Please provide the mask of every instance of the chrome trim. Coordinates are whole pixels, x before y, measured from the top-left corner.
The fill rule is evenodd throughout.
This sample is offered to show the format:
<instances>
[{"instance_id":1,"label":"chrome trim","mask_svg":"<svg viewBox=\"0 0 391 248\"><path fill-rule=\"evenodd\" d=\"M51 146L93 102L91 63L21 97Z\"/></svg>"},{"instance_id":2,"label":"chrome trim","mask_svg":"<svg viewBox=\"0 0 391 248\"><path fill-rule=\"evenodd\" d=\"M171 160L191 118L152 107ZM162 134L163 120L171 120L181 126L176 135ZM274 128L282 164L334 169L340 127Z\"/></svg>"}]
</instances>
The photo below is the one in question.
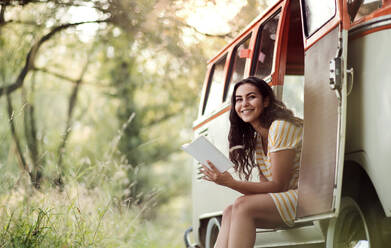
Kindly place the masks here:
<instances>
[{"instance_id":1,"label":"chrome trim","mask_svg":"<svg viewBox=\"0 0 391 248\"><path fill-rule=\"evenodd\" d=\"M363 23L360 24L354 27L349 30L349 36L352 36L358 33L364 32L369 30L383 26L390 25L391 23L391 15L388 15L384 16L380 16L382 17L375 18L367 22Z\"/></svg>"},{"instance_id":2,"label":"chrome trim","mask_svg":"<svg viewBox=\"0 0 391 248\"><path fill-rule=\"evenodd\" d=\"M332 218L336 217L335 213L328 213L324 214L316 215L316 220L323 220ZM296 223L301 223L305 222L314 221L314 216L307 216L309 217L299 218L294 221Z\"/></svg>"},{"instance_id":3,"label":"chrome trim","mask_svg":"<svg viewBox=\"0 0 391 248\"><path fill-rule=\"evenodd\" d=\"M212 217L221 216L223 212L224 211L215 211L217 212L212 212L203 214L199 216L200 221L202 219L206 219Z\"/></svg>"},{"instance_id":4,"label":"chrome trim","mask_svg":"<svg viewBox=\"0 0 391 248\"><path fill-rule=\"evenodd\" d=\"M205 248L212 248L210 241L212 233L212 229L215 225L217 227L220 232L221 225L219 221L216 217L209 219L207 226L206 236L205 240L206 240L205 244Z\"/></svg>"},{"instance_id":5,"label":"chrome trim","mask_svg":"<svg viewBox=\"0 0 391 248\"><path fill-rule=\"evenodd\" d=\"M194 244L191 244L190 237L189 239L189 234L194 230L192 229L194 228L190 227L185 231L184 236L185 247L188 248L193 248L198 247Z\"/></svg>"},{"instance_id":6,"label":"chrome trim","mask_svg":"<svg viewBox=\"0 0 391 248\"><path fill-rule=\"evenodd\" d=\"M270 75L268 76L267 77L263 79L266 83L270 83L272 80L272 76ZM274 71L274 70L273 69L273 71ZM271 72L271 74L272 74L272 73Z\"/></svg>"}]
</instances>

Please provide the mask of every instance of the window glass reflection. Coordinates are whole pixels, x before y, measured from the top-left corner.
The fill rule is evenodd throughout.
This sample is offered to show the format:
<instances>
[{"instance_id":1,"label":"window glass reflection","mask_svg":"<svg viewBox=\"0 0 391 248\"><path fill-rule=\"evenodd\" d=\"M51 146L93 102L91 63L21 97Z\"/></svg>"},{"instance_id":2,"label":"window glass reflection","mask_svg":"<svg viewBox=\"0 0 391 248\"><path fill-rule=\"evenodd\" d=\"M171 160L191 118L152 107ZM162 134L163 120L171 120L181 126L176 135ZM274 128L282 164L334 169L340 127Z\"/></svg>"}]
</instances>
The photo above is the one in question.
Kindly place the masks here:
<instances>
[{"instance_id":1,"label":"window glass reflection","mask_svg":"<svg viewBox=\"0 0 391 248\"><path fill-rule=\"evenodd\" d=\"M256 53L256 60L255 76L260 78L264 78L271 74L273 63L274 51L275 47L276 33L280 14L277 14L263 25L261 28L262 30L258 37Z\"/></svg>"},{"instance_id":2,"label":"window glass reflection","mask_svg":"<svg viewBox=\"0 0 391 248\"><path fill-rule=\"evenodd\" d=\"M204 109L203 114L207 114L212 112L218 106L222 103L223 91L225 74L224 76L224 68L227 56L226 55L221 59L213 66L211 74L212 79L210 80L206 94L206 101L204 105Z\"/></svg>"},{"instance_id":3,"label":"window glass reflection","mask_svg":"<svg viewBox=\"0 0 391 248\"><path fill-rule=\"evenodd\" d=\"M251 35L250 33L238 46L237 45L233 52L232 63L232 75L231 75L227 93L225 96L224 100L229 99L231 99L230 98L232 94L234 84L244 78L245 69L245 65L248 58L249 52L249 47Z\"/></svg>"},{"instance_id":4,"label":"window glass reflection","mask_svg":"<svg viewBox=\"0 0 391 248\"><path fill-rule=\"evenodd\" d=\"M306 36L309 37L317 30L325 24L335 15L336 11L336 5L335 0L302 0L304 11L303 11L305 18Z\"/></svg>"},{"instance_id":5,"label":"window glass reflection","mask_svg":"<svg viewBox=\"0 0 391 248\"><path fill-rule=\"evenodd\" d=\"M304 113L304 76L300 75L285 75L284 82L282 98L283 103L291 110L293 111L295 116L303 119Z\"/></svg>"},{"instance_id":6,"label":"window glass reflection","mask_svg":"<svg viewBox=\"0 0 391 248\"><path fill-rule=\"evenodd\" d=\"M348 11L350 18L351 22L352 22L356 21L365 16L370 14L381 7L382 5L382 0L348 0L347 5L348 3Z\"/></svg>"}]
</instances>

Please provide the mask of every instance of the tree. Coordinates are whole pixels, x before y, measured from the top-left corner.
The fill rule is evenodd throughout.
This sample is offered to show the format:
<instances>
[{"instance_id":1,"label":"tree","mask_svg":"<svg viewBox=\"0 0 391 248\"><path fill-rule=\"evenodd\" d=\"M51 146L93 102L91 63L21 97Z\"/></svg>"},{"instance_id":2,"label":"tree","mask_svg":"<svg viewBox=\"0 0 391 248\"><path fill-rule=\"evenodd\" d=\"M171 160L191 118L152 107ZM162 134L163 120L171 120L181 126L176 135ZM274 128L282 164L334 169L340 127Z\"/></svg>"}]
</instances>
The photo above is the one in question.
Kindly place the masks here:
<instances>
[{"instance_id":1,"label":"tree","mask_svg":"<svg viewBox=\"0 0 391 248\"><path fill-rule=\"evenodd\" d=\"M97 1L75 0L71 1L53 0L24 0L22 1L2 1L0 7L0 43L2 50L0 57L1 82L0 87L0 97L7 101L8 125L20 167L27 172L34 186L39 189L42 179L46 177L62 186L68 167L73 167L75 162L87 153L92 154L98 158L107 147L104 141L107 137L103 129L94 125L93 130L98 132L94 149L87 141L76 157L69 155L75 150L76 124L83 122L92 122L88 108L86 87L95 92L106 102L111 102L109 108L113 110L103 123L93 123L96 125L107 126L106 132L115 133L114 123L119 127L134 113L135 117L126 128L118 146L119 150L118 156L125 155L129 168L130 186L135 176L134 169L138 166L146 167L156 161L165 159L176 150L181 141L177 130L161 131L169 128L185 110L194 115L198 105L197 100L204 72L205 50L209 48L203 44L203 38L216 39L222 44L231 34L202 34L187 24L185 18L176 16L176 12L185 2L173 2L165 0L153 1L133 1L117 0ZM81 38L78 28L90 24L99 24L93 36L86 41ZM94 13L94 18L78 20L69 18L77 8ZM49 107L43 104L53 84L59 85L62 92L51 100ZM193 34L193 44L187 45L182 38L183 33ZM47 166L51 166L57 170L53 175L45 171ZM240 12L240 16L246 16L246 12L255 12L249 7ZM23 115L22 122L17 118L19 111ZM52 112L55 116L50 116L44 112ZM10 147L12 143L8 142L6 146ZM176 123L178 130L182 127ZM168 136L164 138L161 132Z\"/></svg>"}]
</instances>

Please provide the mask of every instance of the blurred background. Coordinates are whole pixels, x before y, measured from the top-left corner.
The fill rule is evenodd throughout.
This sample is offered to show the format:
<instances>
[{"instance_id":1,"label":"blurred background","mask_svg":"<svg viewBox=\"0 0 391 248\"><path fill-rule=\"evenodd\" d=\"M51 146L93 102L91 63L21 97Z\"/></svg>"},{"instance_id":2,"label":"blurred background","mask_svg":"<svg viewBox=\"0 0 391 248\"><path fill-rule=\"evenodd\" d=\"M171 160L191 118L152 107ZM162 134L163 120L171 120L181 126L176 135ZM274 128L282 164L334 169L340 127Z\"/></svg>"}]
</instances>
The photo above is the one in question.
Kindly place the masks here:
<instances>
[{"instance_id":1,"label":"blurred background","mask_svg":"<svg viewBox=\"0 0 391 248\"><path fill-rule=\"evenodd\" d=\"M204 77L206 61L212 57L257 16L275 1L259 0L171 0L0 0L0 247L184 247L183 233L191 224L191 173L192 159L179 149L180 145L192 139L192 123L197 115L199 97Z\"/></svg>"}]
</instances>

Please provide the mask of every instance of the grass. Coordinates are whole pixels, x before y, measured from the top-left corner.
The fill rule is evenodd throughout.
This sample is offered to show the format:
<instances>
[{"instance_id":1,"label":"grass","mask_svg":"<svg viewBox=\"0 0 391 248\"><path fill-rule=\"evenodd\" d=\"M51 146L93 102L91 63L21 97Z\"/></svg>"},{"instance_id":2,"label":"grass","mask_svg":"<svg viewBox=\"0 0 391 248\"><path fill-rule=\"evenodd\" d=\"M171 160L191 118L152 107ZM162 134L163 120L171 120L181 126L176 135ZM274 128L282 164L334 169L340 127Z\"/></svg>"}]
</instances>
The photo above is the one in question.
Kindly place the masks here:
<instances>
[{"instance_id":1,"label":"grass","mask_svg":"<svg viewBox=\"0 0 391 248\"><path fill-rule=\"evenodd\" d=\"M0 201L1 206L0 213L0 247L102 247L152 247L183 247L182 235L186 225L185 218L178 216L183 215L183 211L171 211L185 209L183 205L170 206L172 202L157 209L158 213L156 217L148 220L143 217L145 211L151 210L152 202L145 202L140 205L120 206L112 199L109 193L96 188L90 190L78 184L66 185L63 193L53 188L45 193L33 190L26 190L21 187L16 188L10 195L3 195ZM183 203L183 199L175 199Z\"/></svg>"},{"instance_id":2,"label":"grass","mask_svg":"<svg viewBox=\"0 0 391 248\"><path fill-rule=\"evenodd\" d=\"M134 116L131 116L118 133L108 145L108 149L98 158L92 159L71 152L64 158L65 172L65 187L61 190L50 184L49 178L53 178L58 174L58 170L55 157L50 149L46 154L46 164L43 171L46 180L39 191L33 188L27 175L8 161L0 161L0 248L55 247L63 248L72 247L99 247L170 248L183 247L183 231L190 226L190 175L191 164L188 157L178 154L171 156L169 161L161 161L145 168L131 167L126 160L116 149L124 129L131 121ZM148 177L147 183L135 198L127 198L137 183L133 178L129 178L129 174L133 174L135 178Z\"/></svg>"}]
</instances>

